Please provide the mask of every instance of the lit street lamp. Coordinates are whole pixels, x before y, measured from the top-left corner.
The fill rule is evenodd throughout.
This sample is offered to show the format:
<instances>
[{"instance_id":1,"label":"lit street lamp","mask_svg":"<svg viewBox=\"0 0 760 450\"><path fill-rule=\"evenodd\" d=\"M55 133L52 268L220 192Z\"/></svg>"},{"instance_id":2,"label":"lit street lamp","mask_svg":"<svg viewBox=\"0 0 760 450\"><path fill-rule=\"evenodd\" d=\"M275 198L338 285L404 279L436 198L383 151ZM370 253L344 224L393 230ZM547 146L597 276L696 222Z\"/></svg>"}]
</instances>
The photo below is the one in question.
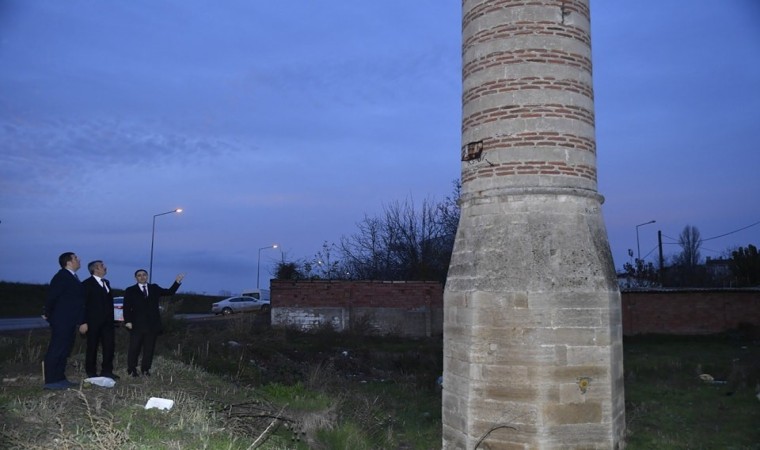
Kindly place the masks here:
<instances>
[{"instance_id":1,"label":"lit street lamp","mask_svg":"<svg viewBox=\"0 0 760 450\"><path fill-rule=\"evenodd\" d=\"M169 214L176 213L181 213L183 210L180 208L174 210L154 215L153 218L152 234L151 243L150 261L149 272L149 283L151 282L153 271L152 272L153 256L154 245L155 229L156 217Z\"/></svg>"},{"instance_id":2,"label":"lit street lamp","mask_svg":"<svg viewBox=\"0 0 760 450\"><path fill-rule=\"evenodd\" d=\"M657 222L654 220L652 220L638 225L636 225L636 229L637 247L637 260L641 259L640 255L639 234L639 227Z\"/></svg>"},{"instance_id":3,"label":"lit street lamp","mask_svg":"<svg viewBox=\"0 0 760 450\"><path fill-rule=\"evenodd\" d=\"M260 266L261 252L263 250L273 248L273 249L278 247L278 245L276 244L272 244L274 245L263 247L258 249L258 253L257 272L257 283L256 288L259 289L260 270Z\"/></svg>"}]
</instances>

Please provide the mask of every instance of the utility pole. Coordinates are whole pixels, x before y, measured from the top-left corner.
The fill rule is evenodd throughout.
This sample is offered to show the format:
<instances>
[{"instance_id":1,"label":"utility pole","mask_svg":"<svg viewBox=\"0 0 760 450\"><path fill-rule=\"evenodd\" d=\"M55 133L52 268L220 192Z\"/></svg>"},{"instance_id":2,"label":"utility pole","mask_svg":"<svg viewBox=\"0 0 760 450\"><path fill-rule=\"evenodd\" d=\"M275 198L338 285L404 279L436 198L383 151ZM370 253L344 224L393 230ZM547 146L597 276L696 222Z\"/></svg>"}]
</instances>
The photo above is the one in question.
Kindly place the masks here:
<instances>
[{"instance_id":1,"label":"utility pole","mask_svg":"<svg viewBox=\"0 0 760 450\"><path fill-rule=\"evenodd\" d=\"M659 281L662 286L664 279L664 262L663 253L662 238L662 234L661 230L658 230L658 237L659 259Z\"/></svg>"}]
</instances>

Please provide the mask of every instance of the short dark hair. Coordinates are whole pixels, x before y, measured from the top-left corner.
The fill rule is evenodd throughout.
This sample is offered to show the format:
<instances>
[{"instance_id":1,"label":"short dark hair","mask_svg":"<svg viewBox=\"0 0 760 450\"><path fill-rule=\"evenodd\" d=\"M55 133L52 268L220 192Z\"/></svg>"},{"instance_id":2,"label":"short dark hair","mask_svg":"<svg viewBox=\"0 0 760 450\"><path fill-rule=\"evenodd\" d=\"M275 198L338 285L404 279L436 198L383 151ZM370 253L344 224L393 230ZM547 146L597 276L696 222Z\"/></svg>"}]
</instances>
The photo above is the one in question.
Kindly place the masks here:
<instances>
[{"instance_id":1,"label":"short dark hair","mask_svg":"<svg viewBox=\"0 0 760 450\"><path fill-rule=\"evenodd\" d=\"M90 274L93 274L94 272L94 268L98 263L102 263L104 261L100 260L95 260L90 262L89 262L87 267Z\"/></svg>"},{"instance_id":2,"label":"short dark hair","mask_svg":"<svg viewBox=\"0 0 760 450\"><path fill-rule=\"evenodd\" d=\"M139 272L145 272L147 276L148 273L147 270L143 269L139 269L135 271L134 276L136 277Z\"/></svg>"},{"instance_id":3,"label":"short dark hair","mask_svg":"<svg viewBox=\"0 0 760 450\"><path fill-rule=\"evenodd\" d=\"M64 252L66 253L62 253L59 257L59 264L61 268L65 268L67 263L68 262L72 259L75 254L74 252Z\"/></svg>"}]
</instances>

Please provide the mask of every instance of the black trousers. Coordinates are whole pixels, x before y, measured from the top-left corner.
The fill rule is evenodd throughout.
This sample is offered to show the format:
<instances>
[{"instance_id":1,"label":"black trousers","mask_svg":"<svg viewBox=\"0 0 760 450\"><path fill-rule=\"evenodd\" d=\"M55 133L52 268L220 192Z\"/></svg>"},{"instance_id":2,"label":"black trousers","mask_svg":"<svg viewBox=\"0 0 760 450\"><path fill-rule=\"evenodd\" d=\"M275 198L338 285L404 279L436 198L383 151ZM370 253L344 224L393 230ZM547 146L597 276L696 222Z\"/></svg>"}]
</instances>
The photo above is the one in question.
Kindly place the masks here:
<instances>
[{"instance_id":1,"label":"black trousers","mask_svg":"<svg viewBox=\"0 0 760 450\"><path fill-rule=\"evenodd\" d=\"M93 324L88 328L86 353L85 362L85 370L88 376L97 374L97 358L98 348L102 346L102 355L101 374L113 374L113 363L115 342L114 335L114 328L113 323L102 323L100 324Z\"/></svg>"},{"instance_id":2,"label":"black trousers","mask_svg":"<svg viewBox=\"0 0 760 450\"><path fill-rule=\"evenodd\" d=\"M154 332L146 330L131 330L127 361L127 369L129 373L136 372L137 362L139 356L142 351L141 371L145 372L151 369L157 336L158 334Z\"/></svg>"},{"instance_id":3,"label":"black trousers","mask_svg":"<svg viewBox=\"0 0 760 450\"><path fill-rule=\"evenodd\" d=\"M67 360L71 353L76 336L75 325L70 326L58 325L51 325L51 336L49 344L44 360L44 375L46 384L58 382L66 379L65 375L65 371Z\"/></svg>"}]
</instances>

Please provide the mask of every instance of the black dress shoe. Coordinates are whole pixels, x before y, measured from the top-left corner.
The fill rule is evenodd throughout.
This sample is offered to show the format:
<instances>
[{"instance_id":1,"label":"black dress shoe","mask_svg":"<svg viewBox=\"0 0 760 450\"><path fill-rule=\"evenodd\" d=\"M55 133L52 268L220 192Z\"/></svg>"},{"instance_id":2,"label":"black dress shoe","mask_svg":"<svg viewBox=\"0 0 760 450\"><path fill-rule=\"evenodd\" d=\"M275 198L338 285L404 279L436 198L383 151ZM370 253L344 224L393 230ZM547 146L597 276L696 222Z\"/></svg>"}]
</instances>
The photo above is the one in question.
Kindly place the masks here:
<instances>
[{"instance_id":1,"label":"black dress shoe","mask_svg":"<svg viewBox=\"0 0 760 450\"><path fill-rule=\"evenodd\" d=\"M97 374L93 373L88 373L86 374L87 378L93 378L98 376Z\"/></svg>"},{"instance_id":2,"label":"black dress shoe","mask_svg":"<svg viewBox=\"0 0 760 450\"><path fill-rule=\"evenodd\" d=\"M110 378L114 380L117 380L121 378L119 376L112 373L108 374L105 373L100 375L103 377L105 377Z\"/></svg>"},{"instance_id":3,"label":"black dress shoe","mask_svg":"<svg viewBox=\"0 0 760 450\"><path fill-rule=\"evenodd\" d=\"M128 375L132 377L137 378L139 376L136 370L132 370L134 371L128 371Z\"/></svg>"}]
</instances>

